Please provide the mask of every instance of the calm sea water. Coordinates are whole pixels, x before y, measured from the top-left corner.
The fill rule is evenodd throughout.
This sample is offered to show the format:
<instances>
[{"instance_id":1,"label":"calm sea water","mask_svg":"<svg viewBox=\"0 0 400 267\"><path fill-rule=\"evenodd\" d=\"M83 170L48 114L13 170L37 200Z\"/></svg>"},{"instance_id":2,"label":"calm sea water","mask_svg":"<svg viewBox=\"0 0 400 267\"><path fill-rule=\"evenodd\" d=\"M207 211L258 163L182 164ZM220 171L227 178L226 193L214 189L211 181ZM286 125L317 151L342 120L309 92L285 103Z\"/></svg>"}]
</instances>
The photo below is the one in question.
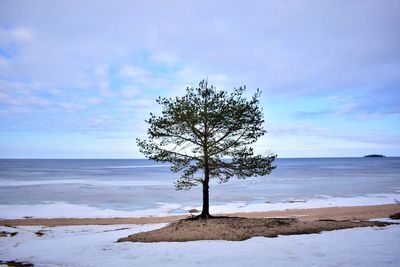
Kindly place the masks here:
<instances>
[{"instance_id":1,"label":"calm sea water","mask_svg":"<svg viewBox=\"0 0 400 267\"><path fill-rule=\"evenodd\" d=\"M161 203L176 203L195 206L201 204L201 187L196 187L189 191L176 191L173 184L179 175L169 171L169 166L141 159L127 160L65 160L1 159L0 164L0 204L37 204L57 202L65 202L73 204L84 204L104 208L110 208L118 210L146 209L155 207ZM400 189L400 158L318 158L296 159L277 159L276 163L277 167L272 174L264 177L256 177L245 180L238 180L233 178L230 182L223 184L214 183L211 187L211 204L221 204L239 201L245 201L249 203L266 202L284 202L292 199L305 200L332 197L347 197L360 196L376 193L398 193Z\"/></svg>"}]
</instances>

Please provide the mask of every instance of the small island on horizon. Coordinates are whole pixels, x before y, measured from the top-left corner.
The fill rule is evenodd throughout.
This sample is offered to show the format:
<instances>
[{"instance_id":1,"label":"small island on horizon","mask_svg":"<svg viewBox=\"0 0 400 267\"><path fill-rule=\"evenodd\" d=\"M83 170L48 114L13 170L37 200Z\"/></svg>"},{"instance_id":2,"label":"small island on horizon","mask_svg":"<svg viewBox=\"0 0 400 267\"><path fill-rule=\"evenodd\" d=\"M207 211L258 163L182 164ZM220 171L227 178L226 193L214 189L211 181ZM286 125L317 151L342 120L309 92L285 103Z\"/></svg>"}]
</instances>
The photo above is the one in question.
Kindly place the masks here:
<instances>
[{"instance_id":1,"label":"small island on horizon","mask_svg":"<svg viewBox=\"0 0 400 267\"><path fill-rule=\"evenodd\" d=\"M363 156L366 157L381 157L379 158L383 157L387 157L385 155L379 154L370 154L368 155Z\"/></svg>"}]
</instances>

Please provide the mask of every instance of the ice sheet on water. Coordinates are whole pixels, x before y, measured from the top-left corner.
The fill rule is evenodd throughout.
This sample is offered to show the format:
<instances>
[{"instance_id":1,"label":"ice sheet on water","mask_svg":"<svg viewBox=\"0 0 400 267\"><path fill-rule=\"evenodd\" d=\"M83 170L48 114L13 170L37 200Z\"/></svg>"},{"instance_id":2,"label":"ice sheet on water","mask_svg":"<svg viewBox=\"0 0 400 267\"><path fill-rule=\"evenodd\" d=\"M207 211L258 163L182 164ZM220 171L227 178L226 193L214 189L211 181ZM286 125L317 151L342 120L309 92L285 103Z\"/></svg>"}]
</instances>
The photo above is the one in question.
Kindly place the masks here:
<instances>
[{"instance_id":1,"label":"ice sheet on water","mask_svg":"<svg viewBox=\"0 0 400 267\"><path fill-rule=\"evenodd\" d=\"M140 168L152 168L165 167L169 167L174 166L171 164L159 164L155 165L130 165L112 166L107 166L103 168L114 169L123 169Z\"/></svg>"},{"instance_id":2,"label":"ice sheet on water","mask_svg":"<svg viewBox=\"0 0 400 267\"><path fill-rule=\"evenodd\" d=\"M172 182L168 181L142 180L107 180L85 179L55 179L51 180L23 180L19 181L15 180L2 180L0 187L38 186L39 185L57 185L74 184L78 184L96 186L111 186L115 187L120 186L138 186L142 187L145 186L170 186Z\"/></svg>"},{"instance_id":3,"label":"ice sheet on water","mask_svg":"<svg viewBox=\"0 0 400 267\"><path fill-rule=\"evenodd\" d=\"M176 191L173 182L179 178L179 173L171 173L168 165L146 160L0 160L0 204L41 204L47 201L54 203L61 202L79 204L108 209L123 210L127 211L132 210L154 209L158 208L158 202L168 202L195 207L201 203L201 187L195 187L189 191ZM328 159L277 159L276 163L278 167L269 175L265 177L252 177L245 180L231 179L229 183L223 184L212 184L210 191L211 204L220 207L238 201L243 202L244 209L255 201L262 202L283 203L295 207L295 204L289 202L308 201L318 199L324 194L327 198L354 197L376 193L399 193L400 179L400 158L387 158L380 160L376 160L360 158L342 158Z\"/></svg>"}]
</instances>

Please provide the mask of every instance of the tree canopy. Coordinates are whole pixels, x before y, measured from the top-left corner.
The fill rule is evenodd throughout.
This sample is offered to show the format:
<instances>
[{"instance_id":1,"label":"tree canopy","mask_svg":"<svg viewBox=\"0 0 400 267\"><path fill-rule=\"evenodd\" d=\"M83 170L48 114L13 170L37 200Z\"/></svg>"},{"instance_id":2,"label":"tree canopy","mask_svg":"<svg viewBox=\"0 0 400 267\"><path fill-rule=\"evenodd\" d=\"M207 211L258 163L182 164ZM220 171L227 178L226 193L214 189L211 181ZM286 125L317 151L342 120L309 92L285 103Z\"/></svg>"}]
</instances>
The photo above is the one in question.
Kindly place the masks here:
<instances>
[{"instance_id":1,"label":"tree canopy","mask_svg":"<svg viewBox=\"0 0 400 267\"><path fill-rule=\"evenodd\" d=\"M234 89L232 93L217 89L203 80L197 88L187 87L185 96L172 98L158 98L156 102L162 106L162 111L161 115L150 114L150 118L146 122L150 125L148 129L148 140L136 139L141 152L148 158L155 161L172 163L171 172L181 172L181 177L175 184L177 189L189 190L194 185L203 184L203 209L201 217L209 217L208 192L210 178L215 178L222 182L226 182L232 177L243 179L253 176L269 174L275 166L271 164L277 156L270 153L266 155L256 155L251 145L267 132L263 129L264 120L262 110L259 106L259 99L261 92L258 88L254 95L248 101L244 96L245 86Z\"/></svg>"}]
</instances>

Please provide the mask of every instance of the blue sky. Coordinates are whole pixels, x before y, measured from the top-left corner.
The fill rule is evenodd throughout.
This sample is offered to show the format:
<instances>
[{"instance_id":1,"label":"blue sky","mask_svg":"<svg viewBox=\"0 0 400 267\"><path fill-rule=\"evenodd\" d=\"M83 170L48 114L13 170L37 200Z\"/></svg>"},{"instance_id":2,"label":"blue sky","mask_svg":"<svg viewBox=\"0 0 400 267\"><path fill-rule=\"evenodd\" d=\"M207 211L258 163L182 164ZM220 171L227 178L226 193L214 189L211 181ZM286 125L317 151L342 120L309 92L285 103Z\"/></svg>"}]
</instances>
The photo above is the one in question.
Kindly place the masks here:
<instances>
[{"instance_id":1,"label":"blue sky","mask_svg":"<svg viewBox=\"0 0 400 267\"><path fill-rule=\"evenodd\" d=\"M371 153L380 153L392 156L400 156L400 1L240 1L125 1L13 1L1 0L0 5L0 158L142 158L136 146L135 137L145 137L147 126L144 121L150 112L160 111L154 99L159 96L176 96L184 94L185 86L196 85L205 77L220 89L230 89L246 84L250 95L257 87L263 90L261 102L265 115L267 134L254 147L261 154L270 150L282 157L317 157L360 156Z\"/></svg>"}]
</instances>

